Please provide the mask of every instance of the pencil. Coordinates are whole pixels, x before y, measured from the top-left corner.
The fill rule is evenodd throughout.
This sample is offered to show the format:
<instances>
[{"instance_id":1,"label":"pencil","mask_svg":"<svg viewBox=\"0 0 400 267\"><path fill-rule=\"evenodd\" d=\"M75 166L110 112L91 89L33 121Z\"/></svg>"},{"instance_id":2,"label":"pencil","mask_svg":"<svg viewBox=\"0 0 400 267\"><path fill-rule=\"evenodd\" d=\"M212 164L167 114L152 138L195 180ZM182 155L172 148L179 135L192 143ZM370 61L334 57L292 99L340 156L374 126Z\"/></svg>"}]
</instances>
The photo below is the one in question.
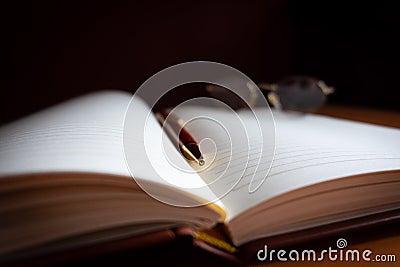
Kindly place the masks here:
<instances>
[{"instance_id":1,"label":"pencil","mask_svg":"<svg viewBox=\"0 0 400 267\"><path fill-rule=\"evenodd\" d=\"M173 143L178 142L179 149L183 156L189 160L194 161L199 165L202 166L206 163L205 162L200 150L196 141L192 136L183 126L183 121L175 116L165 111L160 112L156 112L156 116L159 122ZM168 116L168 121L165 120Z\"/></svg>"}]
</instances>

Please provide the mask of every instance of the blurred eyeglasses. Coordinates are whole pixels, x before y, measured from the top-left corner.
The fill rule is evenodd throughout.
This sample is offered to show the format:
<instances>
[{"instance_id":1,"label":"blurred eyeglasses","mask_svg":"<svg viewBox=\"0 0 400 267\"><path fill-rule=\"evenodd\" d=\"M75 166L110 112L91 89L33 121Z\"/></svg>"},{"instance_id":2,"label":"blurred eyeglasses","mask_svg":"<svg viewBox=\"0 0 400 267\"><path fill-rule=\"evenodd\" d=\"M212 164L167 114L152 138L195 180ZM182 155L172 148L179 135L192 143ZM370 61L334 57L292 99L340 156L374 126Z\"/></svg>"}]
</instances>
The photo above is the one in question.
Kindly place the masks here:
<instances>
[{"instance_id":1,"label":"blurred eyeglasses","mask_svg":"<svg viewBox=\"0 0 400 267\"><path fill-rule=\"evenodd\" d=\"M324 105L327 99L327 96L334 92L334 88L327 85L324 81L308 76L290 76L275 83L261 83L256 85L263 91L263 93L270 105L277 109L298 111L303 112L314 112ZM236 109L248 107L252 108L256 106L257 101L260 95L253 83L246 83L245 85L241 85L240 88L248 97L247 101L248 105L238 97L231 93L223 87L209 84L205 87L210 96L220 100Z\"/></svg>"}]
</instances>

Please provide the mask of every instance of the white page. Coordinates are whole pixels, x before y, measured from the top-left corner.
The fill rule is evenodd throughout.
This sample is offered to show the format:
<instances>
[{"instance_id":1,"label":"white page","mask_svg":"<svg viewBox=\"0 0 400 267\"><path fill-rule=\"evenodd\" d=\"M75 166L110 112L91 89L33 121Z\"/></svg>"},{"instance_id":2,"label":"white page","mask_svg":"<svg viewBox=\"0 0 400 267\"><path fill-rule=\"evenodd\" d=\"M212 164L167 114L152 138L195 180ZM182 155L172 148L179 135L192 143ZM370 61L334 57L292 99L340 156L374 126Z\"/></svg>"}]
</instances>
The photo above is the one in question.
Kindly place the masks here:
<instances>
[{"instance_id":1,"label":"white page","mask_svg":"<svg viewBox=\"0 0 400 267\"><path fill-rule=\"evenodd\" d=\"M68 101L0 128L0 177L22 174L58 172L82 172L99 173L132 177L124 160L123 139L123 123L125 111L132 96L128 93L116 91L105 91L91 94ZM150 153L157 164L157 168L165 180L155 179L153 170L149 170L149 166L138 164L139 168L131 170L134 177L148 181L155 181L192 193L191 189L185 190L184 186L195 187L205 187L204 181L194 172L190 174L180 172L169 165L162 151L161 141L162 129L145 103L138 100L134 105L138 107L133 117L139 121L135 125L134 132L143 132L144 128L140 121L145 114L150 114L147 126L149 129L145 137L149 144ZM173 161L188 165L180 153L167 142L166 149L171 150L169 154ZM135 151L132 158L140 163L146 155L135 150L135 146L143 145L143 140L136 140L133 137L132 142ZM200 197L209 200L214 200L215 196L208 190L202 190Z\"/></svg>"},{"instance_id":2,"label":"white page","mask_svg":"<svg viewBox=\"0 0 400 267\"><path fill-rule=\"evenodd\" d=\"M227 188L236 183L238 174L242 180L222 199L227 211L228 221L248 209L268 199L291 190L312 184L342 177L371 172L393 170L400 170L400 130L396 129L308 114L308 115L292 112L284 112L274 111L276 130L276 146L275 157L269 174L260 188L253 193L249 193L249 183L253 175L258 182L265 178L265 171L270 168L272 148L269 143L264 143L264 154L256 170L259 154L257 148L251 151L249 165L243 166L243 162L247 160L246 153L239 153L240 149L235 150L231 158L227 156L227 148L222 145L212 166L200 175L207 181L213 177L223 175L220 179L226 183L213 184L220 187ZM183 118L206 113L221 121L225 125L231 126L234 116L217 110L207 111L198 107L179 113ZM212 127L206 128L200 124L191 128L194 135L203 136L203 132L218 141L223 139L220 134L212 134L216 130ZM260 143L261 137L251 133L252 129L250 126L250 143L255 144ZM252 117L249 111L237 112L243 120L251 121ZM242 152L247 150L247 142L242 142ZM270 123L260 123L264 127L271 127ZM218 187L212 189L218 192ZM234 129L232 135L237 134Z\"/></svg>"},{"instance_id":3,"label":"white page","mask_svg":"<svg viewBox=\"0 0 400 267\"><path fill-rule=\"evenodd\" d=\"M185 127L195 138L200 145L200 149L205 159L206 165L201 168L197 168L200 175L208 185L215 195L222 198L231 191L250 167L261 159L260 166L265 166L266 168L262 170L254 168L253 174L263 175L268 175L268 162L271 163L273 157L275 132L272 117L266 110L253 114L249 114L248 118L243 119L242 116L227 108L216 108L200 106L178 108L172 112L182 120L188 122ZM255 117L263 118L261 120L268 121L268 127L261 128ZM251 189L257 188L257 183L252 183ZM227 179L228 172L232 172Z\"/></svg>"},{"instance_id":4,"label":"white page","mask_svg":"<svg viewBox=\"0 0 400 267\"><path fill-rule=\"evenodd\" d=\"M121 148L122 124L124 111L129 100L129 94L118 92L104 92L97 94L93 94L66 102L9 124L0 128L0 176L31 173L50 172L56 171L61 172L78 171L87 172L110 173L117 175L129 175L126 169Z\"/></svg>"}]
</instances>

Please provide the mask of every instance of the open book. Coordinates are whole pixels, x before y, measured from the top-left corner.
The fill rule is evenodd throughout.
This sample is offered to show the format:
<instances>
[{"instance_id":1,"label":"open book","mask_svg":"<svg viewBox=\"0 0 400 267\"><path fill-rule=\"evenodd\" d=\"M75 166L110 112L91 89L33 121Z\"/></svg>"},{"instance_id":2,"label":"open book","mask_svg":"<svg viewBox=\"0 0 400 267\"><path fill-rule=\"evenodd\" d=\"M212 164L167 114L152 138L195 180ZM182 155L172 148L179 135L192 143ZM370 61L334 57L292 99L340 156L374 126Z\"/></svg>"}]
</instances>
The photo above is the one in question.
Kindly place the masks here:
<instances>
[{"instance_id":1,"label":"open book","mask_svg":"<svg viewBox=\"0 0 400 267\"><path fill-rule=\"evenodd\" d=\"M165 178L165 183L155 179L156 172L143 162L143 151L123 148L124 115L132 95L117 91L105 91L88 95L63 103L0 128L0 258L7 260L78 248L167 229L186 227L198 232L223 224L229 239L226 249L232 252L249 242L262 238L311 228L400 208L400 130L315 115L274 111L276 131L275 147L264 147L268 155L273 155L273 161L260 161L256 168L249 163L255 155L244 157L239 152L225 156L227 146L213 128L202 127L201 123L187 126L197 140L208 136L217 142L218 152L212 155L205 147L200 146L209 164L205 170L196 170L196 166L185 160L176 148L161 143L162 129L146 104L139 101L135 103L136 119L150 113L144 139L152 140L148 145L159 173ZM195 114L210 115L229 126L232 116L222 111L201 107L192 107L177 111L182 119L189 118ZM232 190L220 197L219 187L211 181L223 169L225 174L218 180L224 184L233 185ZM151 196L158 195L173 202L182 201L192 207L181 207L164 203ZM194 170L190 173L182 172L168 164L170 159ZM251 120L249 111L238 111L241 121ZM256 190L249 192L249 183L264 180ZM125 160L138 162L133 170L129 169ZM263 137L249 134L255 145ZM132 148L146 141L130 140ZM139 123L133 132L143 133L143 126ZM197 194L193 189L200 186L206 189ZM167 150L169 159L165 159L162 149ZM143 187L151 188L151 192L143 192ZM186 186L173 186L175 181Z\"/></svg>"}]
</instances>

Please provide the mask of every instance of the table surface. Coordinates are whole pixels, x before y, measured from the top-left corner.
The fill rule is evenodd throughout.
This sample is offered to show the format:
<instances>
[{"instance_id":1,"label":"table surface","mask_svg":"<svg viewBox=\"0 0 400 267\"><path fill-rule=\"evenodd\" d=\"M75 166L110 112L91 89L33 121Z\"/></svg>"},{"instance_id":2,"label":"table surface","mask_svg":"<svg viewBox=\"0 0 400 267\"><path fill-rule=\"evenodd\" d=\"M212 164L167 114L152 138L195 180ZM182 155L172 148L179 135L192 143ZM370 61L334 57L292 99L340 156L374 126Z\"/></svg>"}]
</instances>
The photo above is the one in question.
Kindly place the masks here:
<instances>
[{"instance_id":1,"label":"table surface","mask_svg":"<svg viewBox=\"0 0 400 267\"><path fill-rule=\"evenodd\" d=\"M400 112L384 110L376 109L370 109L358 107L347 106L327 105L321 109L318 113L319 114L330 116L338 118L346 119L369 123L398 128L400 128Z\"/></svg>"}]
</instances>

